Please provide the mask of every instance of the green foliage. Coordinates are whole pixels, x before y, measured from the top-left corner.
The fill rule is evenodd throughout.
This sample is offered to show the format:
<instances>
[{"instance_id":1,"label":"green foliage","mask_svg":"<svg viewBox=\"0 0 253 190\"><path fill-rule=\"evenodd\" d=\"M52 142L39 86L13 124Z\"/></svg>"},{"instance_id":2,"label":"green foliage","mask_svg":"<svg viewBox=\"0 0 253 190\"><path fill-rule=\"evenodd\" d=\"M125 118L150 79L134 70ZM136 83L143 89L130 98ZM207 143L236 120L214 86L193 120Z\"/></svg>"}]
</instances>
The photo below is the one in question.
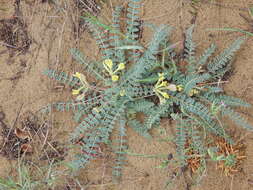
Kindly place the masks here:
<instances>
[{"instance_id":1,"label":"green foliage","mask_svg":"<svg viewBox=\"0 0 253 190\"><path fill-rule=\"evenodd\" d=\"M189 73L193 72L195 67L196 62L195 58L194 54L195 56L195 46L196 46L194 42L193 43L192 35L194 27L195 26L192 26L186 31L185 36L185 57L186 61L190 64L189 65L187 69Z\"/></svg>"},{"instance_id":2,"label":"green foliage","mask_svg":"<svg viewBox=\"0 0 253 190\"><path fill-rule=\"evenodd\" d=\"M84 72L94 77L87 80L83 74L78 73L73 76L62 74L56 74L57 72L50 69L45 72L49 77L65 84L69 84L73 91L73 95L78 95L77 99L66 103L55 103L49 108L55 107L59 111L73 111L78 124L71 137L71 142L80 146L80 151L71 165L75 170L81 168L97 157L101 145L112 145L112 149L115 155L115 164L113 168L113 175L120 179L122 168L126 160L124 155L127 150L127 138L126 127L129 126L139 134L150 139L152 128L159 125L161 118L173 119L177 122L176 129L175 143L177 147L177 156L180 166L185 166L188 158L186 144L190 142L190 148L201 156L201 163L205 164L205 156L207 152L205 145L205 139L208 134L212 134L225 138L230 142L230 138L226 133L226 128L222 125L221 120L224 116L228 116L237 124L252 131L252 127L232 108L240 106L249 107L249 104L239 99L226 95L220 86L216 85L230 68L233 55L240 47L245 39L239 38L219 55L210 61L210 59L215 50L215 45L211 45L198 59L195 55L195 45L192 38L194 26L190 27L185 33L184 58L180 58L173 50L173 46L168 37L173 29L165 24L154 28L154 35L146 48L137 39L140 24L138 15L142 0L130 0L127 8L126 30L121 30L120 23L121 7L116 7L111 26L104 25L94 17L88 16L89 27L101 51L102 60L90 62L77 49L72 49L71 53L78 62L84 66ZM186 71L181 65L182 60L187 63ZM111 138L115 131L117 138ZM97 85L89 85L98 81ZM140 113L143 117L137 117Z\"/></svg>"},{"instance_id":3,"label":"green foliage","mask_svg":"<svg viewBox=\"0 0 253 190\"><path fill-rule=\"evenodd\" d=\"M177 153L178 159L180 163L180 166L185 166L186 164L186 152L185 147L187 139L187 128L189 128L190 122L189 124L189 120L183 120L183 119L182 115L171 114L172 118L178 121L177 125L176 130L175 144L177 145Z\"/></svg>"},{"instance_id":4,"label":"green foliage","mask_svg":"<svg viewBox=\"0 0 253 190\"><path fill-rule=\"evenodd\" d=\"M231 59L232 59L235 52L239 49L241 45L244 41L245 37L240 37L232 43L230 47L226 49L226 50L216 57L215 56L214 60L207 65L207 68L210 73L212 73L213 76L218 78L222 78L223 76L230 68Z\"/></svg>"},{"instance_id":5,"label":"green foliage","mask_svg":"<svg viewBox=\"0 0 253 190\"><path fill-rule=\"evenodd\" d=\"M48 77L57 81L63 84L69 85L69 86L73 87L77 87L78 85L78 80L74 77L71 75L70 76L64 72L58 72L52 69L48 69L44 71L43 74L48 76Z\"/></svg>"},{"instance_id":6,"label":"green foliage","mask_svg":"<svg viewBox=\"0 0 253 190\"><path fill-rule=\"evenodd\" d=\"M191 90L197 87L197 84L208 80L210 78L210 74L206 73L203 74L198 74L200 75L192 74L194 75L190 74L185 78L185 81L181 84L183 84L185 88L184 87L184 91L186 94L190 94Z\"/></svg>"},{"instance_id":7,"label":"green foliage","mask_svg":"<svg viewBox=\"0 0 253 190\"><path fill-rule=\"evenodd\" d=\"M114 152L116 155L115 164L113 167L113 175L117 177L116 178L117 181L120 180L122 173L121 171L123 167L125 164L126 158L125 153L128 147L127 146L127 142L126 135L127 137L126 130L126 121L123 117L121 118L120 118L118 130L118 135L114 142L117 145L115 146L114 144Z\"/></svg>"},{"instance_id":8,"label":"green foliage","mask_svg":"<svg viewBox=\"0 0 253 190\"><path fill-rule=\"evenodd\" d=\"M71 51L70 51L72 55L79 64L83 65L83 67L84 71L89 73L92 76L98 79L99 80L105 81L106 80L103 73L101 72L102 70L102 68L99 63L95 62L91 62L86 60L81 52L76 49L71 49Z\"/></svg>"},{"instance_id":9,"label":"green foliage","mask_svg":"<svg viewBox=\"0 0 253 190\"><path fill-rule=\"evenodd\" d=\"M58 179L57 180L59 174L55 171L55 166L51 163L45 167L41 167L35 166L37 167L33 167L30 165L24 164L23 162L19 160L17 167L15 171L17 175L18 176L14 177L9 176L5 178L0 178L0 189L3 190L25 190L44 189L53 188L57 185Z\"/></svg>"},{"instance_id":10,"label":"green foliage","mask_svg":"<svg viewBox=\"0 0 253 190\"><path fill-rule=\"evenodd\" d=\"M214 148L208 148L207 150L209 157L210 155L211 160L216 162L223 161L224 161L224 165L227 167L233 167L235 166L237 162L236 155L234 154L222 155L224 154L220 155L215 155L217 154L216 151L218 151Z\"/></svg>"}]
</instances>

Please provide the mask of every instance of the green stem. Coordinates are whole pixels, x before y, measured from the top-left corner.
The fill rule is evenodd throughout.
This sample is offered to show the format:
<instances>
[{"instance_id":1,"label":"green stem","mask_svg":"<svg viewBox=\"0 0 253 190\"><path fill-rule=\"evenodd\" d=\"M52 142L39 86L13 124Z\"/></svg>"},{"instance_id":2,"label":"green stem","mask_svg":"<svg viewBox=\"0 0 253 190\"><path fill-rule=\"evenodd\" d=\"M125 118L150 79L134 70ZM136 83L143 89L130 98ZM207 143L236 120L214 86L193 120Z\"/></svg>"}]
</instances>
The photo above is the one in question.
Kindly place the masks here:
<instances>
[{"instance_id":1,"label":"green stem","mask_svg":"<svg viewBox=\"0 0 253 190\"><path fill-rule=\"evenodd\" d=\"M104 24L97 19L96 17L91 15L92 14L86 13L85 16L87 17L81 16L82 19L87 20L88 18L89 22L91 22L93 24L97 25L103 28L112 32L120 35L125 38L127 38L127 36L117 30L116 30L109 26L105 24Z\"/></svg>"},{"instance_id":2,"label":"green stem","mask_svg":"<svg viewBox=\"0 0 253 190\"><path fill-rule=\"evenodd\" d=\"M238 28L211 28L206 30L211 31L224 31L239 32L245 34L249 36L253 37L253 33L251 32L246 31Z\"/></svg>"},{"instance_id":3,"label":"green stem","mask_svg":"<svg viewBox=\"0 0 253 190\"><path fill-rule=\"evenodd\" d=\"M162 154L152 155L142 154L136 153L126 152L124 153L130 156L137 156L147 158L167 158L168 156L169 155Z\"/></svg>"}]
</instances>

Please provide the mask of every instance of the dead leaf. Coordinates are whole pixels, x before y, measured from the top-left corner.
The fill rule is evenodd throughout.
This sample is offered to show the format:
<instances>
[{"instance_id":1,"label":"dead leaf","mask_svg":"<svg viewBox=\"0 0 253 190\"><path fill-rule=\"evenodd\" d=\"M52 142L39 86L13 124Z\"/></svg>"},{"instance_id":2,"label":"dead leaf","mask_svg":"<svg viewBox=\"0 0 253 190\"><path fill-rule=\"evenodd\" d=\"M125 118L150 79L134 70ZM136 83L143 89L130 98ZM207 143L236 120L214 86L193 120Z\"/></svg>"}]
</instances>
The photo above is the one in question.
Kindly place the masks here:
<instances>
[{"instance_id":1,"label":"dead leaf","mask_svg":"<svg viewBox=\"0 0 253 190\"><path fill-rule=\"evenodd\" d=\"M25 139L30 139L30 137L29 133L19 128L15 128L15 131L14 132L17 137L24 140Z\"/></svg>"},{"instance_id":2,"label":"dead leaf","mask_svg":"<svg viewBox=\"0 0 253 190\"><path fill-rule=\"evenodd\" d=\"M32 147L31 145L26 143L27 144L22 144L21 147L21 152L28 153L32 153L33 152Z\"/></svg>"}]
</instances>

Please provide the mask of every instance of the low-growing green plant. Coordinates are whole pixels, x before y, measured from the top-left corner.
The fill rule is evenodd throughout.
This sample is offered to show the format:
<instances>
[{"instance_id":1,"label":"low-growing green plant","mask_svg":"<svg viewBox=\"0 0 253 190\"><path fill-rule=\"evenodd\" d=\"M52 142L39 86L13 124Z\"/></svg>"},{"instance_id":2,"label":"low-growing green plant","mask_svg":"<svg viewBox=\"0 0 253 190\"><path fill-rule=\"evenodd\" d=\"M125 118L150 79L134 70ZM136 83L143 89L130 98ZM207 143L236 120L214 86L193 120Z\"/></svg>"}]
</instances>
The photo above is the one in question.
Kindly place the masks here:
<instances>
[{"instance_id":1,"label":"low-growing green plant","mask_svg":"<svg viewBox=\"0 0 253 190\"><path fill-rule=\"evenodd\" d=\"M230 154L227 156L223 155L219 155L219 156L215 154L216 152L216 151L211 149L210 147L208 150L208 153L211 159L212 160L216 162L221 161L225 161L225 166L234 166L236 163L236 156L232 154Z\"/></svg>"},{"instance_id":2,"label":"low-growing green plant","mask_svg":"<svg viewBox=\"0 0 253 190\"><path fill-rule=\"evenodd\" d=\"M46 111L53 109L60 111L74 111L74 120L79 123L71 137L71 142L80 146L80 151L70 166L77 169L84 167L99 155L100 146L103 144L111 146L115 155L114 176L120 177L122 168L125 163L127 150L127 136L126 127L130 127L146 138L151 139L151 129L160 123L161 118L175 119L177 123L175 141L177 148L177 158L181 168L187 164L187 154L186 143L190 143L191 149L201 155L201 163L204 164L207 153L205 142L207 135L212 134L225 138L228 142L233 143L226 131L226 127L222 122L222 118L228 117L238 125L250 130L253 129L233 107L249 107L249 104L237 98L226 95L219 83L231 68L233 55L239 49L245 38L241 37L236 40L218 56L211 58L216 48L213 43L199 58L194 55L196 46L192 39L193 27L192 25L185 33L184 52L183 56L179 56L174 50L175 45L169 41L169 37L172 32L172 27L165 25L153 27L154 34L147 46L142 45L139 41L140 24L138 15L142 0L130 0L127 8L126 29L122 30L120 23L121 7L116 7L113 14L111 27L104 25L95 18L90 16L86 17L89 23L89 29L96 40L102 54L101 60L93 61L88 60L83 54L76 49L71 49L72 56L84 67L83 73L68 74L51 69L47 69L44 73L51 78L68 85L72 88L72 93L75 99L68 102L57 102L47 106ZM140 113L144 114L144 120L136 116Z\"/></svg>"},{"instance_id":3,"label":"low-growing green plant","mask_svg":"<svg viewBox=\"0 0 253 190\"><path fill-rule=\"evenodd\" d=\"M31 165L25 164L22 160L22 159L18 161L17 169L15 171L17 174L17 176L9 176L5 178L0 178L0 189L3 190L26 190L43 189L47 189L56 185L57 178L57 174L55 170L54 169L53 163L51 163L47 166L43 168L38 166L34 167Z\"/></svg>"}]
</instances>

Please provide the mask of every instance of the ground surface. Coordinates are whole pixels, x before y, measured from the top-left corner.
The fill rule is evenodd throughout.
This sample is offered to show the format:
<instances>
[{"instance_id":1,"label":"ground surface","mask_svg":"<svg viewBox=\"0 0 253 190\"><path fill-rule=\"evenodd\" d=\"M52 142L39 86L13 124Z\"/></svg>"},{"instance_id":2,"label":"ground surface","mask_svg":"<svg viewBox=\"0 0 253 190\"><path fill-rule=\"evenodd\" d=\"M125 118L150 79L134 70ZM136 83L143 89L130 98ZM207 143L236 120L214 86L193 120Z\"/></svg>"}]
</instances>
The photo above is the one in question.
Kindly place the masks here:
<instances>
[{"instance_id":1,"label":"ground surface","mask_svg":"<svg viewBox=\"0 0 253 190\"><path fill-rule=\"evenodd\" d=\"M19 5L18 0L0 0L0 7L0 62L1 66L0 73L0 110L5 117L1 117L0 126L4 129L10 129L20 126L28 126L30 134L33 138L31 144L33 152L28 159L32 162L43 161L43 154L47 165L49 158L70 160L72 157L64 149L64 143L67 143L68 135L74 128L74 124L71 120L71 114L65 113L54 113L50 115L49 123L42 127L37 123L44 121L41 117L33 119L35 114L45 105L51 102L72 99L70 89L53 82L41 74L43 70L49 67L57 68L72 73L78 71L78 67L74 62L69 52L70 48L75 47L81 49L90 59L96 59L99 55L99 51L89 34L85 31L79 30L77 23L79 12L74 5L73 1L59 0L57 5L39 0L22 0ZM249 16L247 8L252 4L253 0L217 0L212 3L205 1L197 4L193 7L188 0L144 0L144 7L142 11L142 19L146 22L157 24L168 24L174 27L175 32L171 38L176 42L182 40L183 31L193 23L196 24L194 38L198 46L198 50L202 50L214 41L221 50L240 34L234 33L206 31L207 28L233 27L253 31L253 26L246 22L239 14ZM163 159L155 159L129 156L129 162L124 172L124 176L121 185L117 186L112 185L107 159L98 160L87 169L80 172L77 178L91 190L96 189L115 190L119 189L126 190L162 190L165 183L172 174L172 170L156 168ZM214 165L210 164L206 176L204 176L200 185L192 186L187 174L176 181L172 189L185 190L189 189L214 190L234 190L239 189L246 190L253 189L253 135L241 130L236 130L246 144L246 154L247 158L243 164L242 171L232 177L227 177L215 169ZM226 93L242 98L253 105L253 40L251 36L238 53L234 65L234 71L225 86ZM146 154L166 154L175 152L173 145L157 140L150 142L146 140L129 130L129 146L134 152ZM7 151L8 143L4 134L1 138L5 146L1 146L0 165L0 176L5 177L9 175L15 175L15 169L17 162L15 149ZM108 0L106 3L102 3L100 16L108 19L111 11L111 4L115 5L121 1L112 2ZM81 189L71 184L71 180L59 181L57 189ZM246 110L239 110L247 115L249 120L253 125L253 108ZM144 29L143 39L144 44L152 33ZM11 143L27 144L26 140L20 142L14 138ZM162 127L173 127L168 121L164 121ZM60 179L68 179L63 174ZM231 122L231 129L235 128ZM27 119L29 124L24 124ZM167 135L171 134L169 129ZM8 137L12 135L7 132Z\"/></svg>"}]
</instances>

